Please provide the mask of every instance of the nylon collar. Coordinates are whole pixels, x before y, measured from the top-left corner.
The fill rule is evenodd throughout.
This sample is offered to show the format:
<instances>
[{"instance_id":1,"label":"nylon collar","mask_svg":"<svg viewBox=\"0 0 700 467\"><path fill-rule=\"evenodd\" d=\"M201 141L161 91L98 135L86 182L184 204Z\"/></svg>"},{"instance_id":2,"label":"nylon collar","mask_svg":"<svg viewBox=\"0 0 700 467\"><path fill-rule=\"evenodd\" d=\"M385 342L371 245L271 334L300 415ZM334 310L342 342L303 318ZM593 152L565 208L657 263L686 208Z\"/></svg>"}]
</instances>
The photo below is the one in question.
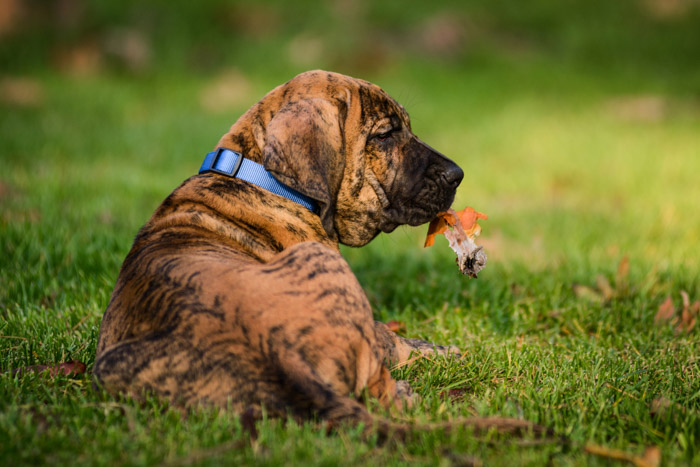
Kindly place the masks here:
<instances>
[{"instance_id":1,"label":"nylon collar","mask_svg":"<svg viewBox=\"0 0 700 467\"><path fill-rule=\"evenodd\" d=\"M212 172L243 180L291 200L318 214L318 205L314 200L279 182L260 164L245 158L238 152L225 148L220 147L214 151L207 154L198 173Z\"/></svg>"}]
</instances>

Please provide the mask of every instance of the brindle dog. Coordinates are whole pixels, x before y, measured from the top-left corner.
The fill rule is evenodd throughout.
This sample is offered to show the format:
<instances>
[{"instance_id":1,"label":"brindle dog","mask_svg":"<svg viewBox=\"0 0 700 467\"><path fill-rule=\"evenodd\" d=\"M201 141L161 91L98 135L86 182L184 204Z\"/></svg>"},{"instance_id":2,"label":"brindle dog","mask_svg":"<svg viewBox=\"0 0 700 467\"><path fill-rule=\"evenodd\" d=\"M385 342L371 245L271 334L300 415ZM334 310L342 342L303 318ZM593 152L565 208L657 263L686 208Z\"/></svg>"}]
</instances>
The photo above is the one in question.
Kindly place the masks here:
<instances>
[{"instance_id":1,"label":"brindle dog","mask_svg":"<svg viewBox=\"0 0 700 467\"><path fill-rule=\"evenodd\" d=\"M371 415L355 397L365 390L388 406L410 394L407 384L396 384L386 365L405 361L413 351L445 354L455 349L397 336L382 323L375 322L365 293L339 252L338 243L361 247L382 231L391 232L400 224L421 225L449 207L464 173L457 165L419 140L412 132L406 110L375 84L334 73L315 71L302 74L271 91L232 126L218 143L262 165L282 183L318 202L318 214L295 202L240 179L209 172L191 177L168 196L137 236L122 268L101 325L94 374L107 390L138 395L150 391L183 406L204 402L241 411L263 405L269 413L307 418L314 415L332 421L372 421Z\"/></svg>"}]
</instances>

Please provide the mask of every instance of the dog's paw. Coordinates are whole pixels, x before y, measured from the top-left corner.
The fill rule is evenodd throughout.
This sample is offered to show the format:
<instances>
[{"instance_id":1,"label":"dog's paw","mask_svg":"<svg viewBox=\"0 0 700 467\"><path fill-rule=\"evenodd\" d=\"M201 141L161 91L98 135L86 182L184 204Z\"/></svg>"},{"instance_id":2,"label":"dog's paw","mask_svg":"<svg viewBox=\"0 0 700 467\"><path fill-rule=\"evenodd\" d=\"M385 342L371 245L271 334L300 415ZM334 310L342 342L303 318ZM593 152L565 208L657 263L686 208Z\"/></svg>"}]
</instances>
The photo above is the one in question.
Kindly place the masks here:
<instances>
[{"instance_id":1,"label":"dog's paw","mask_svg":"<svg viewBox=\"0 0 700 467\"><path fill-rule=\"evenodd\" d=\"M411 408L420 401L420 396L414 392L412 388L406 380L400 380L396 382L396 403L402 405L406 408Z\"/></svg>"},{"instance_id":2,"label":"dog's paw","mask_svg":"<svg viewBox=\"0 0 700 467\"><path fill-rule=\"evenodd\" d=\"M435 345L437 354L443 356L453 358L457 358L457 359L461 358L461 350L457 346L449 345Z\"/></svg>"}]
</instances>

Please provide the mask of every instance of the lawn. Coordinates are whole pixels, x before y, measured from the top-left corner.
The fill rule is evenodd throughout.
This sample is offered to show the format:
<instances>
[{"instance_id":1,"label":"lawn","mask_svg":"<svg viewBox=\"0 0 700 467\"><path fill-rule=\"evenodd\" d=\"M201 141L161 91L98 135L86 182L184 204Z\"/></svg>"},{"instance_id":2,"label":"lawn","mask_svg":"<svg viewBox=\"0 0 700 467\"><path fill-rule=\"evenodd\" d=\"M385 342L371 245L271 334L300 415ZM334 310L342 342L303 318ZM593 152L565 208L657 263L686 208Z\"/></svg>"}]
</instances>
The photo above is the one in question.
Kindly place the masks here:
<instances>
[{"instance_id":1,"label":"lawn","mask_svg":"<svg viewBox=\"0 0 700 467\"><path fill-rule=\"evenodd\" d=\"M23 44L29 55L12 52L22 33L0 42L0 56L9 64L0 81L0 439L1 464L110 464L418 465L520 464L609 465L615 449L640 458L657 447L664 465L700 465L700 325L684 325L681 311L700 299L700 183L700 66L691 60L698 47L699 8L674 18L646 16L635 2L622 2L630 11L607 5L598 20L590 6L579 6L570 22L560 21L567 9L537 0L527 15L516 12L501 0L488 9L485 2L404 8L392 1L377 13L370 6L342 22L331 12L271 25L270 40L257 38L249 48L233 40L229 57L220 67L216 60L228 52L217 41L226 34L214 27L202 41L211 45L193 72L183 51L196 32L184 31L171 52L158 41L184 25L164 12L160 30L152 32L152 59L147 71L132 70L111 56L93 69L45 61L51 41L70 43L76 38L45 26ZM355 427L342 427L329 436L320 424L265 419L257 424L258 438L252 441L235 414L199 408L184 414L153 398L143 404L113 398L93 388L90 375L100 321L120 266L137 231L169 192L198 169L201 160L238 116L268 90L306 68L331 68L376 82L405 105L412 117L413 129L421 138L459 163L466 173L454 205L470 205L488 214L480 239L490 259L477 280L460 277L444 238L428 249L421 248L427 227L402 227L362 248L342 250L368 294L378 320L403 322L405 335L460 346L461 360L418 359L392 373L410 381L423 400L405 414L386 413L369 401L372 412L420 423L492 415L524 418L549 427L566 440L541 443L457 429L451 433L421 430L405 443L382 443ZM413 44L407 39L432 17L469 18L468 50L426 49L432 42ZM29 373L13 377L11 369L74 360L85 362L88 373L74 378ZM95 7L90 31L102 28L115 9ZM364 36L390 44L385 51L368 48ZM658 312L670 296L675 314L664 319ZM129 2L117 18L126 22L138 2ZM265 2L270 12L287 15L280 2ZM298 58L295 49L322 50L315 56ZM221 2L208 1L206 11L221 12ZM590 453L592 444L603 448L603 456ZM192 17L202 29L207 17ZM310 12L317 2L300 2ZM329 43L343 54L328 54ZM391 30L391 37L370 33ZM296 36L294 27L310 31Z\"/></svg>"}]
</instances>

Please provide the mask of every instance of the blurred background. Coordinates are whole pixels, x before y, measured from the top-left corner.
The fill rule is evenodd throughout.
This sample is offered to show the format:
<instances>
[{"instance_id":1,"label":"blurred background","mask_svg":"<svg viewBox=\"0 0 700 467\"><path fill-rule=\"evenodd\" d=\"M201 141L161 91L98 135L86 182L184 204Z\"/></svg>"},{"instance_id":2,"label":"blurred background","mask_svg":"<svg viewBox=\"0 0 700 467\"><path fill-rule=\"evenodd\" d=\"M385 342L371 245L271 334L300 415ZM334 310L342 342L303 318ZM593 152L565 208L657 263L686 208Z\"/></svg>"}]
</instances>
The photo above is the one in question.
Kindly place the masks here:
<instances>
[{"instance_id":1,"label":"blurred background","mask_svg":"<svg viewBox=\"0 0 700 467\"><path fill-rule=\"evenodd\" d=\"M391 321L408 336L461 346L464 360L447 370L426 360L394 371L398 379L408 379L423 398L416 420L440 420L458 413L523 417L553 427L557 433L633 452L661 444L664 464L691 464L698 458L698 328L690 324L700 293L700 0L253 0L0 0L0 441L0 455L21 464L130 463L153 464L217 461L201 457L241 431L227 418L161 412L156 403L143 411L108 402L84 379L13 377L9 369L78 359L92 369L100 321L121 265L138 230L172 189L197 172L204 156L242 113L274 87L311 68L332 70L378 83L409 110L416 135L460 164L465 173L454 207L470 206L489 215L478 240L490 259L476 281L462 277L442 235L432 248L423 249L427 227L402 227L360 249L342 250L366 291L377 319ZM345 435L329 437L315 428L266 425L252 448L232 448L233 458L274 464L343 463L483 463L590 464L579 448L545 444L534 448L453 435L450 442L470 457L453 457L440 436L429 435L398 449L380 450ZM447 388L463 393L451 403L442 397Z\"/></svg>"},{"instance_id":2,"label":"blurred background","mask_svg":"<svg viewBox=\"0 0 700 467\"><path fill-rule=\"evenodd\" d=\"M700 242L700 2L696 0L598 0L576 1L445 0L221 1L0 0L0 213L7 301L41 299L52 284L95 277L102 302L136 231L171 190L198 169L201 160L238 116L275 86L308 69L323 68L367 79L382 86L408 109L417 135L463 166L467 175L458 193L457 207L468 204L490 215L481 235L493 264L525 266L529 271L571 267L570 276L593 268L613 271L622 257L631 257L634 276L654 271L688 271L686 289L698 278L697 247ZM423 230L405 228L389 238L381 237L365 256L348 250L354 268L371 275L373 253L420 257Z\"/></svg>"}]
</instances>

